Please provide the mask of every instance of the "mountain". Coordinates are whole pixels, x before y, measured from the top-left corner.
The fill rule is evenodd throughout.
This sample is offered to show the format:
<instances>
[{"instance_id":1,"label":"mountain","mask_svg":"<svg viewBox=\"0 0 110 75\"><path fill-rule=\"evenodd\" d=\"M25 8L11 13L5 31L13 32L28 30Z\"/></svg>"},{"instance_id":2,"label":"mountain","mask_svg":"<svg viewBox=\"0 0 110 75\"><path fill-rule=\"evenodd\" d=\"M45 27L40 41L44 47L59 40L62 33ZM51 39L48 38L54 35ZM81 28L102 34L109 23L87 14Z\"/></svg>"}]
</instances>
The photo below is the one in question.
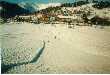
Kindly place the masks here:
<instances>
[{"instance_id":1,"label":"mountain","mask_svg":"<svg viewBox=\"0 0 110 75\"><path fill-rule=\"evenodd\" d=\"M27 10L19 6L18 4L6 2L5 1L1 1L0 4L0 9L1 7L0 12L0 16L3 18L7 18L5 19L13 17L17 15L25 14L29 14L30 13L29 10Z\"/></svg>"},{"instance_id":2,"label":"mountain","mask_svg":"<svg viewBox=\"0 0 110 75\"><path fill-rule=\"evenodd\" d=\"M39 8L37 3L32 3L26 2L25 2L18 3L19 6L27 10L28 10L32 13L37 11L38 9Z\"/></svg>"},{"instance_id":3,"label":"mountain","mask_svg":"<svg viewBox=\"0 0 110 75\"><path fill-rule=\"evenodd\" d=\"M49 7L52 7L61 6L61 3L49 3L45 4L41 3L32 3L26 2L22 2L18 4L19 6L32 12L35 12L39 10L45 9Z\"/></svg>"}]
</instances>

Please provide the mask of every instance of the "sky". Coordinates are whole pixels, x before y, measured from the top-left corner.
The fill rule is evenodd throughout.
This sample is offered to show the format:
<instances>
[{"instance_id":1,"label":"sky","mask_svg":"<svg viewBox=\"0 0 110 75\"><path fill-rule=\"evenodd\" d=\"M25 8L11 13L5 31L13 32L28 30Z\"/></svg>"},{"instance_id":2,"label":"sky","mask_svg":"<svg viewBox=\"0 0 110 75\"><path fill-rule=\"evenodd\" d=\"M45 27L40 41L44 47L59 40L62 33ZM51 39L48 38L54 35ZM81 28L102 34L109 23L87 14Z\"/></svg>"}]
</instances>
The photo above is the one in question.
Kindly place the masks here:
<instances>
[{"instance_id":1,"label":"sky","mask_svg":"<svg viewBox=\"0 0 110 75\"><path fill-rule=\"evenodd\" d=\"M52 3L52 2L56 3L60 3L71 2L75 0L2 0L0 1L5 1L14 3L25 2L30 2L43 3Z\"/></svg>"},{"instance_id":2,"label":"sky","mask_svg":"<svg viewBox=\"0 0 110 75\"><path fill-rule=\"evenodd\" d=\"M56 3L69 3L77 1L80 1L78 0L0 0L1 1L5 1L15 3L26 2L30 2L43 3L53 3L51 2ZM103 1L110 1L110 0L102 0ZM101 0L97 0L100 1L101 1ZM84 1L86 0L82 0ZM92 0L88 0L90 1Z\"/></svg>"}]
</instances>

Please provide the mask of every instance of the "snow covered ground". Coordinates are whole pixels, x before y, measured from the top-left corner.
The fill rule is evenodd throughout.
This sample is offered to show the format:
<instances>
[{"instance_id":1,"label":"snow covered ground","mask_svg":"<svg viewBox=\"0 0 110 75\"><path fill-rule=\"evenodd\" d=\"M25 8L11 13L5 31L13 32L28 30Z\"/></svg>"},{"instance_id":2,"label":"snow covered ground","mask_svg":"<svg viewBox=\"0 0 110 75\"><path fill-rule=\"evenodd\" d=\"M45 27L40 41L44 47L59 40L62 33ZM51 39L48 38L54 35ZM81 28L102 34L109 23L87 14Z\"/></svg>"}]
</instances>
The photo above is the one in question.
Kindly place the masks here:
<instances>
[{"instance_id":1,"label":"snow covered ground","mask_svg":"<svg viewBox=\"0 0 110 75\"><path fill-rule=\"evenodd\" d=\"M42 46L42 40L45 41L46 45L43 52L40 57L38 61L36 63L32 63L24 65L16 66L7 71L6 73L51 73L110 73L110 37L110 28L109 26L105 26L103 29L86 26L75 26L75 28L74 29L70 29L64 24L36 24L22 23L16 24L18 23L5 23L4 25L0 25L0 29L2 29L0 32L0 39L2 46L2 56L3 60L2 63L8 64L13 63L17 63L31 60L35 55L36 49Z\"/></svg>"}]
</instances>

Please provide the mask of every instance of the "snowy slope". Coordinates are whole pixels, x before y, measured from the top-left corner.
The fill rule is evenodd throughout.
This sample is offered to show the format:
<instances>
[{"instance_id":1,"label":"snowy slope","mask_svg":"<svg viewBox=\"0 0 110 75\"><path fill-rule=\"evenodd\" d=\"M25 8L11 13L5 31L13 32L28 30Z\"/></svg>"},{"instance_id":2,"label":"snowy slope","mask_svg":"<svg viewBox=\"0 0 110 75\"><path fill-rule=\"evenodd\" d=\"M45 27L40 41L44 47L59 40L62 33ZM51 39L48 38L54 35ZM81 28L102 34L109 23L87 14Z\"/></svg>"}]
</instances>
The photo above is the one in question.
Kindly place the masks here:
<instances>
[{"instance_id":1,"label":"snowy slope","mask_svg":"<svg viewBox=\"0 0 110 75\"><path fill-rule=\"evenodd\" d=\"M36 11L50 7L60 6L62 4L60 3L50 3L46 4L40 3L41 4L35 3L30 3L26 2L28 3L24 2L22 2L18 4L19 6L25 9L27 9L31 11L32 12Z\"/></svg>"},{"instance_id":2,"label":"snowy slope","mask_svg":"<svg viewBox=\"0 0 110 75\"><path fill-rule=\"evenodd\" d=\"M39 9L38 7L39 10L44 9L50 7L62 6L61 5L61 3L49 3L47 4L38 4Z\"/></svg>"},{"instance_id":3,"label":"snowy slope","mask_svg":"<svg viewBox=\"0 0 110 75\"><path fill-rule=\"evenodd\" d=\"M25 3L27 2L22 2L18 4L19 6L32 12L34 12L38 10L38 8L37 4L33 3L27 3L29 2Z\"/></svg>"}]
</instances>

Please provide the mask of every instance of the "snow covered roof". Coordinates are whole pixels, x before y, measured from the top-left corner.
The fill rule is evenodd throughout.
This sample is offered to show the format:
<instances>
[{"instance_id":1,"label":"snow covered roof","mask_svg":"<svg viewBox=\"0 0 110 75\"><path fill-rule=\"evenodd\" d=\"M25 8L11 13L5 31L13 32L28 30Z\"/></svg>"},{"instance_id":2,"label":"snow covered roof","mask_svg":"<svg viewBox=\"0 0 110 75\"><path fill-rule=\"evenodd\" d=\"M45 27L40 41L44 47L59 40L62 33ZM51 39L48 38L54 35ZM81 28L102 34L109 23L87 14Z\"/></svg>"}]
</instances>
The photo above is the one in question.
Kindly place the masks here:
<instances>
[{"instance_id":1,"label":"snow covered roof","mask_svg":"<svg viewBox=\"0 0 110 75\"><path fill-rule=\"evenodd\" d=\"M78 17L74 15L75 16L66 16L58 15L59 18L68 18L73 19L77 19Z\"/></svg>"}]
</instances>

